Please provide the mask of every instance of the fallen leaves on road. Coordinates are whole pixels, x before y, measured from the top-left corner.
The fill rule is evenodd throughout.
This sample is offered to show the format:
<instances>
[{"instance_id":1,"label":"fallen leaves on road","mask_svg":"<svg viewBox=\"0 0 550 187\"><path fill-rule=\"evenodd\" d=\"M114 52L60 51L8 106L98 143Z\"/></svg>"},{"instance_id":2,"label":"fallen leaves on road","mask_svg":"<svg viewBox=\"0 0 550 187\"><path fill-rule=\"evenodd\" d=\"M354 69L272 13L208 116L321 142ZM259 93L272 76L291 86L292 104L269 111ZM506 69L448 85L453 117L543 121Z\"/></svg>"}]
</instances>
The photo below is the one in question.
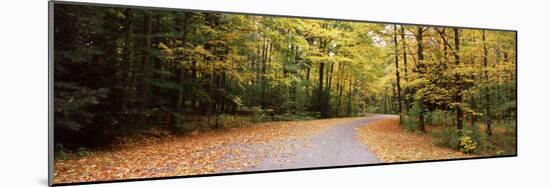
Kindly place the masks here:
<instances>
[{"instance_id":1,"label":"fallen leaves on road","mask_svg":"<svg viewBox=\"0 0 550 187\"><path fill-rule=\"evenodd\" d=\"M244 171L257 165L264 157L276 154L289 154L295 149L304 145L298 145L283 143L293 139L302 139L306 140L336 124L358 119L356 118L339 118L334 119L288 122L272 122L253 124L246 127L229 129L224 131L208 132L184 136L172 136L157 138L153 137L139 138L127 138L122 142L109 149L92 151L92 155L76 158L55 160L54 167L54 183L65 183L112 180L191 175L238 171Z\"/></svg>"},{"instance_id":2,"label":"fallen leaves on road","mask_svg":"<svg viewBox=\"0 0 550 187\"><path fill-rule=\"evenodd\" d=\"M399 119L397 118L385 119L373 122L371 124L357 128L360 141L367 145L376 156L386 162L404 162L411 161L434 160L442 159L465 158L472 157L461 152L446 148L436 146L432 144L431 137L425 134L420 134L404 131L399 125Z\"/></svg>"}]
</instances>

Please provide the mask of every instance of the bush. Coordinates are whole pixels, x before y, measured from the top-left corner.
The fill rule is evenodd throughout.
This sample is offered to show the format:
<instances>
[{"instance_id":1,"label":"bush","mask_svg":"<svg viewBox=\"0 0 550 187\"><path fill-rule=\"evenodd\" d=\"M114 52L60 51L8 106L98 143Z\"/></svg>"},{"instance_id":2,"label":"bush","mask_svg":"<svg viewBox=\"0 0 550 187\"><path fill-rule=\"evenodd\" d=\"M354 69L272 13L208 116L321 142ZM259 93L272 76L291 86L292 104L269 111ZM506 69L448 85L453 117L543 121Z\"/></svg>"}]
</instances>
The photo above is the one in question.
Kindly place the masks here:
<instances>
[{"instance_id":1,"label":"bush","mask_svg":"<svg viewBox=\"0 0 550 187\"><path fill-rule=\"evenodd\" d=\"M484 135L480 132L478 126L466 128L464 129L458 130L454 128L446 127L440 130L433 130L432 133L434 144L445 147L451 148L460 151L464 153L479 153L483 149L485 144L483 144L484 140Z\"/></svg>"},{"instance_id":2,"label":"bush","mask_svg":"<svg viewBox=\"0 0 550 187\"><path fill-rule=\"evenodd\" d=\"M516 152L516 143L517 139L516 134L516 128L513 126L509 126L508 128L507 126L503 139L504 137L504 153L502 154L515 154Z\"/></svg>"},{"instance_id":3,"label":"bush","mask_svg":"<svg viewBox=\"0 0 550 187\"><path fill-rule=\"evenodd\" d=\"M435 130L435 129L432 131L433 143L439 146L448 147L453 149L457 149L459 144L459 138L460 138L456 129L447 127L442 128L444 129L439 130Z\"/></svg>"},{"instance_id":4,"label":"bush","mask_svg":"<svg viewBox=\"0 0 550 187\"><path fill-rule=\"evenodd\" d=\"M405 121L404 126L407 131L412 132L416 129L417 129L416 121L411 117L409 117L411 116L407 117Z\"/></svg>"},{"instance_id":5,"label":"bush","mask_svg":"<svg viewBox=\"0 0 550 187\"><path fill-rule=\"evenodd\" d=\"M432 112L431 111L429 119L431 123L431 124L435 125L444 126L451 126L453 121L454 120L449 120L454 118L452 112L444 111L440 110L436 110Z\"/></svg>"},{"instance_id":6,"label":"bush","mask_svg":"<svg viewBox=\"0 0 550 187\"><path fill-rule=\"evenodd\" d=\"M64 144L56 143L54 149L54 158L57 159L63 159L67 157L67 154L65 149L63 145Z\"/></svg>"},{"instance_id":7,"label":"bush","mask_svg":"<svg viewBox=\"0 0 550 187\"><path fill-rule=\"evenodd\" d=\"M187 121L185 121L185 116L181 114L175 112L171 114L173 114L175 119L176 119L175 123L173 125L174 129L175 127L176 132L182 133L186 133L194 131L197 129L197 126L191 122Z\"/></svg>"},{"instance_id":8,"label":"bush","mask_svg":"<svg viewBox=\"0 0 550 187\"><path fill-rule=\"evenodd\" d=\"M408 111L407 118L404 124L405 125L405 129L411 132L414 132L417 128L418 121L417 120L419 115L421 115L421 109L418 103L415 102L410 110Z\"/></svg>"},{"instance_id":9,"label":"bush","mask_svg":"<svg viewBox=\"0 0 550 187\"><path fill-rule=\"evenodd\" d=\"M77 152L76 152L78 156L82 157L92 155L92 151L91 153L88 149L81 147L80 146L77 150Z\"/></svg>"},{"instance_id":10,"label":"bush","mask_svg":"<svg viewBox=\"0 0 550 187\"><path fill-rule=\"evenodd\" d=\"M221 114L219 117L219 127L223 128L236 127L240 127L244 125L250 121L250 119L245 117L232 115L225 114Z\"/></svg>"},{"instance_id":11,"label":"bush","mask_svg":"<svg viewBox=\"0 0 550 187\"><path fill-rule=\"evenodd\" d=\"M471 137L467 136L461 136L459 140L460 144L459 143L460 148L460 152L461 151L465 153L471 153L475 150L477 149L477 143L473 141Z\"/></svg>"},{"instance_id":12,"label":"bush","mask_svg":"<svg viewBox=\"0 0 550 187\"><path fill-rule=\"evenodd\" d=\"M292 114L290 113L285 113L281 115L274 115L273 119L271 120L276 121L295 121L310 120L314 119L314 118L308 115L307 114L307 113Z\"/></svg>"},{"instance_id":13,"label":"bush","mask_svg":"<svg viewBox=\"0 0 550 187\"><path fill-rule=\"evenodd\" d=\"M234 125L235 121L236 121L234 116L225 114L222 114L218 116L219 119L218 126L222 128L226 128L230 126Z\"/></svg>"},{"instance_id":14,"label":"bush","mask_svg":"<svg viewBox=\"0 0 550 187\"><path fill-rule=\"evenodd\" d=\"M270 121L274 121L276 117L275 116L275 112L274 110L269 108L265 109L258 108L253 110L255 111L253 115L252 121L256 123L257 122L263 122Z\"/></svg>"}]
</instances>

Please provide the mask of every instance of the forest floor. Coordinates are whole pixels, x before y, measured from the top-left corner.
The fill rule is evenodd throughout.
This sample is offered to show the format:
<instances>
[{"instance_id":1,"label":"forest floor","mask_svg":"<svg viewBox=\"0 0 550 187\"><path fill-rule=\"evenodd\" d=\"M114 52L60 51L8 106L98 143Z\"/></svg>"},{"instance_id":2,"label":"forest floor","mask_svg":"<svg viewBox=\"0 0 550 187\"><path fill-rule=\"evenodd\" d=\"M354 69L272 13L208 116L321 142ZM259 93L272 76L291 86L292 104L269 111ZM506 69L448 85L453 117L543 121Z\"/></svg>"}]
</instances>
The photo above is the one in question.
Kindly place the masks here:
<instances>
[{"instance_id":1,"label":"forest floor","mask_svg":"<svg viewBox=\"0 0 550 187\"><path fill-rule=\"evenodd\" d=\"M432 143L432 138L429 133L425 134L410 132L408 132L399 125L399 116L394 116L393 118L389 118L377 121L367 126L358 127L359 139L373 151L375 155L387 163L430 160L452 159L459 158L467 158L474 157L477 155L467 154L448 148L437 146Z\"/></svg>"},{"instance_id":2,"label":"forest floor","mask_svg":"<svg viewBox=\"0 0 550 187\"><path fill-rule=\"evenodd\" d=\"M376 163L382 162L369 151L368 147L357 141L355 128L389 116L383 115L377 115L368 117L340 118L300 121L270 122L252 124L244 127L186 135L151 136L139 138L128 138L108 149L88 151L84 156L73 156L62 159L56 159L54 165L54 183L65 183L145 178L173 176L181 176L218 173L297 168Z\"/></svg>"}]
</instances>

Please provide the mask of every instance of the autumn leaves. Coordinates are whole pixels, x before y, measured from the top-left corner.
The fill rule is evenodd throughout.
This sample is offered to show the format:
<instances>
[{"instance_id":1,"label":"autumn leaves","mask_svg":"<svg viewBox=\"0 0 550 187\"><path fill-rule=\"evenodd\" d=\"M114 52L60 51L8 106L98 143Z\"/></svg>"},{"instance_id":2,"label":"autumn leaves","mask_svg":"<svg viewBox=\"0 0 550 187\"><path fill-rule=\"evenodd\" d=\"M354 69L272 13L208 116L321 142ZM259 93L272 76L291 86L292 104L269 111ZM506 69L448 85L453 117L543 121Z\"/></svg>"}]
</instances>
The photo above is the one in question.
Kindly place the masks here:
<instances>
[{"instance_id":1,"label":"autumn leaves","mask_svg":"<svg viewBox=\"0 0 550 187\"><path fill-rule=\"evenodd\" d=\"M385 119L374 122L371 124L357 128L359 141L368 146L370 150L374 152L375 155L386 162L404 162L430 160L464 158L473 157L473 155L468 155L448 148L438 147L433 144L430 136L422 134L407 132L399 125L399 118L396 117L392 119Z\"/></svg>"},{"instance_id":2,"label":"autumn leaves","mask_svg":"<svg viewBox=\"0 0 550 187\"><path fill-rule=\"evenodd\" d=\"M315 135L320 133L332 126L343 122L355 120L357 118L334 119L288 122L269 122L250 125L246 127L230 129L226 131L207 132L189 136L172 136L159 138L149 137L126 139L109 149L93 150L91 155L82 157L74 156L64 159L55 160L54 183L63 183L97 181L129 179L174 176L182 176L252 170L266 157L273 157L278 154L287 154L306 145L308 139ZM279 159L274 161L283 163L289 160ZM304 141L287 141L293 139L299 139Z\"/></svg>"}]
</instances>

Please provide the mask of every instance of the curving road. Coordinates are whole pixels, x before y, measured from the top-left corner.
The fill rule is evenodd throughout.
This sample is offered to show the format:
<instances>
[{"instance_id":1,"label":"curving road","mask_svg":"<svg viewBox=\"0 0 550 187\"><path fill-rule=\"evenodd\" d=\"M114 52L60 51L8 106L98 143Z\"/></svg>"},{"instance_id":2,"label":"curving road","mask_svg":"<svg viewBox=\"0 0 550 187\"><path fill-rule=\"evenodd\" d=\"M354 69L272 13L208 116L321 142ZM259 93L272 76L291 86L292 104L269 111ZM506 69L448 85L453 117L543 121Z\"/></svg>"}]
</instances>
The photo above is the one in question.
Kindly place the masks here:
<instances>
[{"instance_id":1,"label":"curving road","mask_svg":"<svg viewBox=\"0 0 550 187\"><path fill-rule=\"evenodd\" d=\"M279 144L292 145L296 148L291 151L273 151L269 154L259 158L261 161L254 166L244 170L245 171L272 170L285 169L336 166L351 165L379 163L384 162L379 159L369 150L367 146L359 142L355 128L369 124L374 121L387 118L393 118L396 116L390 115L376 115L368 117L360 118L350 122L344 122L335 125L323 132L314 136L310 139L296 139L274 142L270 145L262 144L253 145L249 150L256 150L260 151L274 148L273 144ZM224 172L234 172L237 170L225 170Z\"/></svg>"}]
</instances>

